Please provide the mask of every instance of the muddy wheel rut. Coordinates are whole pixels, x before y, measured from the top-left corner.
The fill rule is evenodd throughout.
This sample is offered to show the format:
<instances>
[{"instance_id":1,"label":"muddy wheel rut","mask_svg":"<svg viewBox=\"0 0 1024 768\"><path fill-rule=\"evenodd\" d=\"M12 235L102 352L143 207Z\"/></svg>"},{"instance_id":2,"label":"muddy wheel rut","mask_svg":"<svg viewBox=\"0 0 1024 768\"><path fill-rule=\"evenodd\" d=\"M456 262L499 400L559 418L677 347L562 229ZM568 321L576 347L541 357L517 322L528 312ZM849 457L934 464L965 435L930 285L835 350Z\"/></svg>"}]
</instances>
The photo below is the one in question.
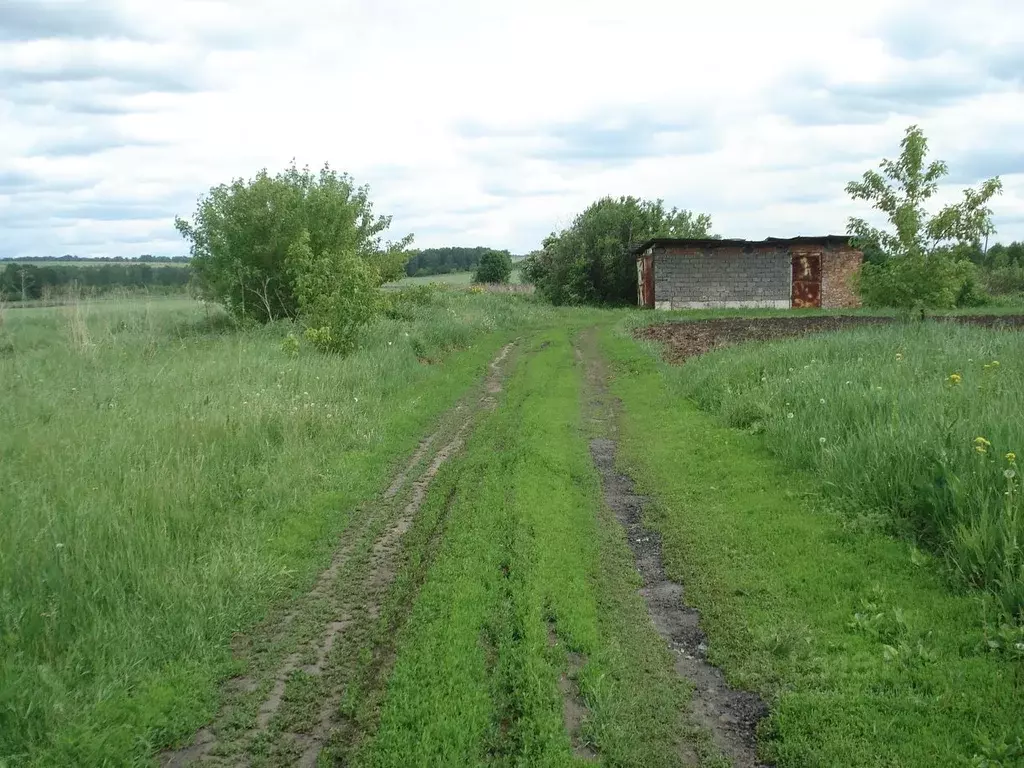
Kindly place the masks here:
<instances>
[{"instance_id":1,"label":"muddy wheel rut","mask_svg":"<svg viewBox=\"0 0 1024 768\"><path fill-rule=\"evenodd\" d=\"M673 653L675 672L693 687L688 720L708 732L716 748L737 768L760 768L765 765L757 759L756 740L757 723L767 714L767 707L755 693L730 688L721 671L707 661L707 639L700 627L700 614L686 603L684 586L668 579L664 569L660 536L644 525L644 511L649 499L636 493L632 479L617 471L616 416L620 405L607 389L608 372L598 350L595 328L582 333L576 345L577 359L585 366L586 408L594 437L590 441L591 455L600 476L604 500L622 526L643 583L640 591L652 623ZM697 756L688 745L680 745L680 757L689 763Z\"/></svg>"},{"instance_id":2,"label":"muddy wheel rut","mask_svg":"<svg viewBox=\"0 0 1024 768\"><path fill-rule=\"evenodd\" d=\"M376 711L395 656L395 640L443 537L448 504L418 540L418 550L413 554L404 547L433 481L442 466L460 451L480 412L496 406L512 344L506 345L491 363L483 383L445 416L436 432L426 436L377 501L357 510L329 564L309 592L275 620L233 644L236 657L246 663L248 673L223 685L222 708L213 722L198 731L191 745L159 755L159 763L167 768L197 764L235 766L315 766L325 749L332 763L345 763L376 724ZM403 567L408 571L399 591L395 584Z\"/></svg>"}]
</instances>

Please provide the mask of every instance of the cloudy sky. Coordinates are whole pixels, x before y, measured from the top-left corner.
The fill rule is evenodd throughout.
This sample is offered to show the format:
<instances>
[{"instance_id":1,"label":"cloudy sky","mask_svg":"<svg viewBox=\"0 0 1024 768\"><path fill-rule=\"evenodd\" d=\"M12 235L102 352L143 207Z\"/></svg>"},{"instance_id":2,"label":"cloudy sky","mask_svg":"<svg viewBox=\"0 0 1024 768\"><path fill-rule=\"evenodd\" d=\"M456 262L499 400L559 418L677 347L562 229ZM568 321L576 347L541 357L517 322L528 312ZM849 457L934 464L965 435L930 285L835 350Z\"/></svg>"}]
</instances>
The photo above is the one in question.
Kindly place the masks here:
<instances>
[{"instance_id":1,"label":"cloudy sky","mask_svg":"<svg viewBox=\"0 0 1024 768\"><path fill-rule=\"evenodd\" d=\"M950 162L949 191L1001 174L1006 190L994 205L999 240L1024 239L1024 5L1017 0L860 0L856 2L689 0L16 0L0 0L0 256L180 254L186 252L172 225L175 214L188 215L209 186L296 161L317 167L326 161L370 186L379 212L392 214L395 237L412 231L419 246L486 244L525 253L600 195L633 194L712 214L715 232L735 238L843 232L847 216L867 213L843 193L844 184L896 151L905 127L918 122L930 138L934 155Z\"/></svg>"}]
</instances>

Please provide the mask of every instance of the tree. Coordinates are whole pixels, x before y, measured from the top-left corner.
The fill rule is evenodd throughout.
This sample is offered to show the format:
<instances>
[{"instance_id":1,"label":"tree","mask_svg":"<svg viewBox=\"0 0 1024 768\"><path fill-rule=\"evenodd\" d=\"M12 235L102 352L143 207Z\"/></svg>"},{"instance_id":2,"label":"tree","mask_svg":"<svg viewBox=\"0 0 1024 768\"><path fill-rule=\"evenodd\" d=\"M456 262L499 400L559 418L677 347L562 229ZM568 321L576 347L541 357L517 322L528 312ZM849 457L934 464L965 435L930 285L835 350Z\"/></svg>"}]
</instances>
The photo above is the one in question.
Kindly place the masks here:
<instances>
[{"instance_id":1,"label":"tree","mask_svg":"<svg viewBox=\"0 0 1024 768\"><path fill-rule=\"evenodd\" d=\"M1003 188L998 177L983 182L979 189L965 189L962 202L946 206L933 216L928 213L925 203L937 193L939 180L948 174L948 166L940 160L926 165L927 139L917 125L908 128L901 143L901 154L897 160L882 159L878 171L866 171L861 181L850 182L845 189L853 199L869 201L888 218L889 229L875 228L860 218L849 218L848 233L853 235L855 244L874 257L863 268L860 281L862 297L869 304L906 307L921 306L945 307L977 301L976 275L970 256L978 254L982 239L995 232L988 203Z\"/></svg>"},{"instance_id":2,"label":"tree","mask_svg":"<svg viewBox=\"0 0 1024 768\"><path fill-rule=\"evenodd\" d=\"M511 254L507 251L488 250L480 259L474 278L474 282L481 283L507 283L512 271L512 263Z\"/></svg>"},{"instance_id":3,"label":"tree","mask_svg":"<svg viewBox=\"0 0 1024 768\"><path fill-rule=\"evenodd\" d=\"M524 278L535 285L539 293L555 304L634 304L637 296L637 271L630 248L654 237L710 237L711 216L673 208L667 211L662 200L651 201L632 197L606 198L597 201L576 217L569 227L545 239L541 250L529 255L524 264Z\"/></svg>"},{"instance_id":4,"label":"tree","mask_svg":"<svg viewBox=\"0 0 1024 768\"><path fill-rule=\"evenodd\" d=\"M236 318L251 318L261 322L297 315L301 308L297 288L298 272L287 256L292 249L303 244L314 256L300 263L316 263L318 270L347 264L346 259L355 258L367 266L376 286L401 277L412 238L411 234L395 242L383 242L383 233L390 227L391 217L374 215L368 188L355 186L353 179L326 166L316 175L307 168L300 170L293 164L273 177L263 170L250 181L240 179L212 188L206 197L201 198L190 222L178 217L175 226L190 244L192 256L191 266L203 295L219 302ZM343 271L336 278L345 279Z\"/></svg>"}]
</instances>

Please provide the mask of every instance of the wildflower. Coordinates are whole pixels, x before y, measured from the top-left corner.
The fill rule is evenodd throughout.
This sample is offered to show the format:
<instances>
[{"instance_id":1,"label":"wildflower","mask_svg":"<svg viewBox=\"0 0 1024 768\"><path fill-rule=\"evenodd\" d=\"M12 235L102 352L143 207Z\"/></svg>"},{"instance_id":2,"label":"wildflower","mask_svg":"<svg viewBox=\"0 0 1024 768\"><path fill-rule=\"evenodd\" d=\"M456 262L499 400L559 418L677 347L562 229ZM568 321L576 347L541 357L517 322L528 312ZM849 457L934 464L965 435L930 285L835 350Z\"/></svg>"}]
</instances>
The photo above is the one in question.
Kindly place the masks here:
<instances>
[{"instance_id":1,"label":"wildflower","mask_svg":"<svg viewBox=\"0 0 1024 768\"><path fill-rule=\"evenodd\" d=\"M1000 364L998 360L993 360L990 364L992 368L998 368Z\"/></svg>"},{"instance_id":2,"label":"wildflower","mask_svg":"<svg viewBox=\"0 0 1024 768\"><path fill-rule=\"evenodd\" d=\"M897 353L895 357L896 361L898 361L898 362L903 360L903 356L902 353Z\"/></svg>"},{"instance_id":3,"label":"wildflower","mask_svg":"<svg viewBox=\"0 0 1024 768\"><path fill-rule=\"evenodd\" d=\"M820 404L824 405L826 402L824 398L820 399Z\"/></svg>"},{"instance_id":4,"label":"wildflower","mask_svg":"<svg viewBox=\"0 0 1024 768\"><path fill-rule=\"evenodd\" d=\"M1008 480L1012 480L1016 476L1016 472L1013 468L1009 468L1004 471L1004 475Z\"/></svg>"},{"instance_id":5,"label":"wildflower","mask_svg":"<svg viewBox=\"0 0 1024 768\"><path fill-rule=\"evenodd\" d=\"M1014 452L1008 452L1005 456L1008 463L1013 464L1016 462L1016 456Z\"/></svg>"},{"instance_id":6,"label":"wildflower","mask_svg":"<svg viewBox=\"0 0 1024 768\"><path fill-rule=\"evenodd\" d=\"M795 418L795 414L791 412L787 414L787 418L789 419L793 419Z\"/></svg>"},{"instance_id":7,"label":"wildflower","mask_svg":"<svg viewBox=\"0 0 1024 768\"><path fill-rule=\"evenodd\" d=\"M958 373L952 373L948 378L949 383L953 385L959 385L962 381L962 376Z\"/></svg>"},{"instance_id":8,"label":"wildflower","mask_svg":"<svg viewBox=\"0 0 1024 768\"><path fill-rule=\"evenodd\" d=\"M823 435L822 437L819 437L819 443L823 445L826 443L826 439Z\"/></svg>"},{"instance_id":9,"label":"wildflower","mask_svg":"<svg viewBox=\"0 0 1024 768\"><path fill-rule=\"evenodd\" d=\"M979 436L974 441L975 445L975 449L977 453L983 454L987 453L988 448L992 445L989 441L983 437Z\"/></svg>"}]
</instances>

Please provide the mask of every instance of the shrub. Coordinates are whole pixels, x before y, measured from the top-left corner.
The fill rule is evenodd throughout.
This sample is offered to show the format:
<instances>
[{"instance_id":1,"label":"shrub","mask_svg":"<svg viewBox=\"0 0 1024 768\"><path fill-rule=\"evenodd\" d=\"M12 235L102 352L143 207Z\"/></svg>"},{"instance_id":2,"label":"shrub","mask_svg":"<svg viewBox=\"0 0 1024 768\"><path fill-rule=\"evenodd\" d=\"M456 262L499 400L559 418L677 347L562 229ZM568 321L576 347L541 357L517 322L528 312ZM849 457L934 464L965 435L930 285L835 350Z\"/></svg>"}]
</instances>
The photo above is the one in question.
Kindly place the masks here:
<instances>
[{"instance_id":1,"label":"shrub","mask_svg":"<svg viewBox=\"0 0 1024 768\"><path fill-rule=\"evenodd\" d=\"M975 265L966 260L956 261L950 254L940 251L929 257L914 254L892 259L880 264L864 263L859 278L859 290L864 303L869 306L909 309L919 306L935 308L951 308L957 306L978 306L986 302L987 298L979 281Z\"/></svg>"},{"instance_id":2,"label":"shrub","mask_svg":"<svg viewBox=\"0 0 1024 768\"><path fill-rule=\"evenodd\" d=\"M511 255L506 251L495 251L491 250L484 253L481 257L474 278L474 282L481 283L507 283L512 271L512 264Z\"/></svg>"},{"instance_id":3,"label":"shrub","mask_svg":"<svg viewBox=\"0 0 1024 768\"><path fill-rule=\"evenodd\" d=\"M359 329L368 323L383 309L384 303L380 288L380 276L375 267L351 253L339 252L314 252L310 244L309 233L303 232L299 239L288 251L288 267L295 289L300 319L306 327L305 336L317 349L327 352L347 353L355 347Z\"/></svg>"},{"instance_id":4,"label":"shrub","mask_svg":"<svg viewBox=\"0 0 1024 768\"><path fill-rule=\"evenodd\" d=\"M411 235L393 243L384 243L381 236L390 227L391 217L374 215L367 187L356 187L351 177L324 166L318 175L294 165L273 177L263 170L250 182L240 179L214 188L200 200L191 221L176 218L176 227L190 244L192 256L191 266L203 297L219 302L237 319L250 318L263 322L296 315L301 306L295 271L287 264L291 249L304 237L310 253L336 267L367 277L373 274L378 284L401 277ZM304 295L307 308L314 302L307 285ZM362 263L367 270L357 270L350 260ZM334 285L328 295L337 297Z\"/></svg>"}]
</instances>

